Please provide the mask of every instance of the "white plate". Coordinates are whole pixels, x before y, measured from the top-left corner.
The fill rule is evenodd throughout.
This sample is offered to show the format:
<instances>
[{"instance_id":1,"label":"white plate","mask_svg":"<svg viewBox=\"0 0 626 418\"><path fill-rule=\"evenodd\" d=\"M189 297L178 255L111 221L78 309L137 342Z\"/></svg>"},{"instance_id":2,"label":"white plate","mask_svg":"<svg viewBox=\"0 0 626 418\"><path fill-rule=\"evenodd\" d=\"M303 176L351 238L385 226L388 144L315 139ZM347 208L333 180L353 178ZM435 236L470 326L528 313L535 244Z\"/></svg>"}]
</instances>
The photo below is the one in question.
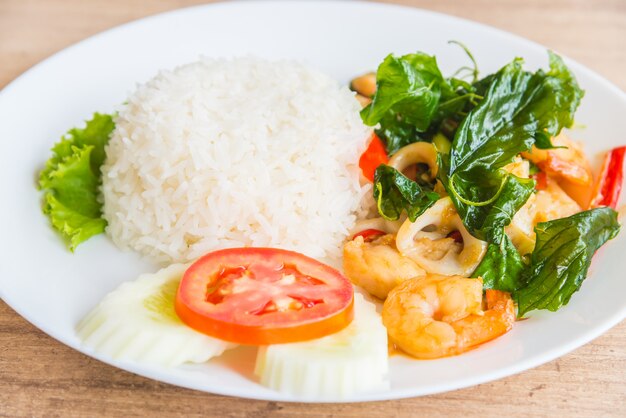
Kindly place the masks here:
<instances>
[{"instance_id":1,"label":"white plate","mask_svg":"<svg viewBox=\"0 0 626 418\"><path fill-rule=\"evenodd\" d=\"M122 102L136 83L152 77L159 68L167 68L195 60L200 54L217 57L250 54L268 58L293 58L303 60L346 82L353 76L374 68L389 52L404 53L420 50L435 54L446 73L468 62L458 47L447 45L448 40L461 40L473 51L483 75L495 70L517 56L524 57L531 68L547 65L545 48L503 32L474 23L426 11L365 3L249 2L221 4L184 9L140 20L97 35L61 52L28 71L0 93L0 196L0 255L0 287L3 299L30 322L65 344L115 366L151 378L181 386L221 394L270 400L298 400L259 386L251 376L254 354L251 349L229 354L206 365L167 369L113 361L81 349L73 327L81 317L118 284L157 267L130 253L122 253L102 234L79 247L74 255L67 251L40 211L40 195L35 189L36 175L50 155L49 149L68 128L78 125L95 111L108 112ZM391 357L391 390L355 395L349 401L379 400L430 394L470 386L516 373L556 358L592 340L625 317L626 232L621 234L595 257L591 275L568 305L557 313L535 312L529 320L517 323L512 332L467 354L442 360L416 361L400 356ZM626 97L620 90L579 64L568 60L586 94L576 120L588 128L575 132L573 136L586 139L587 150L595 155L623 142L626 129Z\"/></svg>"}]
</instances>

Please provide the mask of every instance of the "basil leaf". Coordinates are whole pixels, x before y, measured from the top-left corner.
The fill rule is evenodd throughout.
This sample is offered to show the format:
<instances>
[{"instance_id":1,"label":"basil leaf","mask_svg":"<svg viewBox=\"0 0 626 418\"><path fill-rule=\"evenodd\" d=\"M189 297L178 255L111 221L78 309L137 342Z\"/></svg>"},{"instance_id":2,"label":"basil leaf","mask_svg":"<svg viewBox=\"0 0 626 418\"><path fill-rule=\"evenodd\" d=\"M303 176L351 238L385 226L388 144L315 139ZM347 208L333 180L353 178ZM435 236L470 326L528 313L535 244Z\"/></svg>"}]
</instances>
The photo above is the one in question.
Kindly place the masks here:
<instances>
[{"instance_id":1,"label":"basil leaf","mask_svg":"<svg viewBox=\"0 0 626 418\"><path fill-rule=\"evenodd\" d=\"M490 243L486 253L481 262L472 275L472 277L482 277L483 281L483 285L485 289L495 289L512 292L520 288L525 284L524 277L524 272L527 266L507 235L504 233L500 244L496 244Z\"/></svg>"},{"instance_id":2,"label":"basil leaf","mask_svg":"<svg viewBox=\"0 0 626 418\"><path fill-rule=\"evenodd\" d=\"M532 310L543 309L554 311L567 304L573 293L577 291L586 277L594 253L607 241L615 237L620 229L616 213L612 208L604 207L586 211L564 218L538 224L535 230L537 236L536 247L532 254L527 279L528 285L514 294L518 307L520 317Z\"/></svg>"},{"instance_id":3,"label":"basil leaf","mask_svg":"<svg viewBox=\"0 0 626 418\"><path fill-rule=\"evenodd\" d=\"M532 190L531 180L522 180L500 169L512 161L520 152L527 151L534 144L550 148L549 136L557 135L562 128L571 125L574 113L579 104L583 93L578 86L574 77L557 55L550 53L550 72L540 70L534 73L523 71L521 60L517 59L504 67L493 76L484 98L468 115L457 129L450 153L445 162L445 170L441 170L440 178L450 195L468 231L477 237L498 244L503 233L502 228L507 225L514 214L526 201Z\"/></svg>"},{"instance_id":4,"label":"basil leaf","mask_svg":"<svg viewBox=\"0 0 626 418\"><path fill-rule=\"evenodd\" d=\"M501 169L496 171L485 168L478 168L461 176L456 177L453 184L447 174L450 156L439 154L439 162L440 168L438 176L451 198L465 226L471 234L480 239L499 244L500 238L504 235L503 228L509 224L515 214L525 203L533 192L535 184L534 180L520 178ZM471 201L462 196L470 196Z\"/></svg>"},{"instance_id":5,"label":"basil leaf","mask_svg":"<svg viewBox=\"0 0 626 418\"><path fill-rule=\"evenodd\" d=\"M511 162L516 155L530 149L538 137L541 145L545 145L546 135L556 136L562 128L572 126L574 113L580 102L583 92L578 86L574 77L557 55L550 53L550 71L546 73L540 70L533 74L522 70L522 61L517 59L500 70L495 76L482 102L471 111L461 124L456 134L451 152L450 176L457 172L466 172L478 167L497 169Z\"/></svg>"},{"instance_id":6,"label":"basil leaf","mask_svg":"<svg viewBox=\"0 0 626 418\"><path fill-rule=\"evenodd\" d=\"M389 111L402 116L403 121L413 126L419 131L426 131L429 127L438 105L441 92L441 84L446 83L437 65L435 57L422 53L417 53L396 57L390 53L377 69L377 90L370 104L361 111L361 116L365 124L372 126L376 125Z\"/></svg>"},{"instance_id":7,"label":"basil leaf","mask_svg":"<svg viewBox=\"0 0 626 418\"><path fill-rule=\"evenodd\" d=\"M511 292L521 287L525 282L522 274L526 266L522 258L504 231L504 227L509 225L514 215L528 199L534 190L534 181L530 179L523 179L510 175L503 180L504 186L497 200L488 209L485 213L481 213L486 207L469 206L464 222L475 224L475 233L490 243L487 252L474 272L471 277L483 277L484 288L493 288Z\"/></svg>"},{"instance_id":8,"label":"basil leaf","mask_svg":"<svg viewBox=\"0 0 626 418\"><path fill-rule=\"evenodd\" d=\"M401 117L393 112L388 112L380 122L380 129L376 129L376 134L384 141L387 154L390 156L394 154L401 148L405 146L425 139L419 131L414 126L403 121Z\"/></svg>"},{"instance_id":9,"label":"basil leaf","mask_svg":"<svg viewBox=\"0 0 626 418\"><path fill-rule=\"evenodd\" d=\"M438 132L443 121L450 119L454 120L456 125L469 110L477 103L473 85L463 80L453 77L445 79L440 72L435 57L422 53L415 53L399 57L388 55L377 69L377 90L370 104L360 112L365 124L372 126L380 123L380 128L375 132L385 142L388 155L392 155L402 147L418 141L429 140ZM463 47L472 60L473 58L467 49ZM477 70L475 67L472 74L476 74Z\"/></svg>"},{"instance_id":10,"label":"basil leaf","mask_svg":"<svg viewBox=\"0 0 626 418\"><path fill-rule=\"evenodd\" d=\"M409 218L412 222L426 210L436 202L440 197L437 193L422 187L392 167L385 165L381 165L375 170L374 185L374 197L377 203L378 210L382 217L389 220L398 220L403 210L406 211Z\"/></svg>"},{"instance_id":11,"label":"basil leaf","mask_svg":"<svg viewBox=\"0 0 626 418\"><path fill-rule=\"evenodd\" d=\"M98 199L101 176L100 168L105 158L104 148L115 126L112 116L96 113L83 129L72 129L52 149L53 155L47 162L39 177L39 188L45 190L43 211L49 217L52 224L61 234L72 251L82 242L94 235L103 232L107 222L101 218L101 204Z\"/></svg>"},{"instance_id":12,"label":"basil leaf","mask_svg":"<svg viewBox=\"0 0 626 418\"><path fill-rule=\"evenodd\" d=\"M502 186L493 204L482 206L468 206L463 216L464 222L470 225L472 229L479 231L478 235L491 242L498 243L503 235L503 227L509 225L517 211L523 206L534 191L535 183L534 179L524 179L511 174L502 174L503 169L499 174L500 175L491 177L501 181ZM480 180L476 180L476 184L485 184Z\"/></svg>"}]
</instances>

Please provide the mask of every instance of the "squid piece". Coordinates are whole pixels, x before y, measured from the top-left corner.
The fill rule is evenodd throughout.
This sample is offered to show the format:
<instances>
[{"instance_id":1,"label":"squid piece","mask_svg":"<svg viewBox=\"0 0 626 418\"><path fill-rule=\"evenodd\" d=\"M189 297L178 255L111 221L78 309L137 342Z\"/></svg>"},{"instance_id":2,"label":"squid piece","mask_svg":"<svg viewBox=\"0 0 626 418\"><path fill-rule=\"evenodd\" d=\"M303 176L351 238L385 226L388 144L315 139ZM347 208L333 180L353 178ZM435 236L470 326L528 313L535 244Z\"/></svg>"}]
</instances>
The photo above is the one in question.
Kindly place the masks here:
<instances>
[{"instance_id":1,"label":"squid piece","mask_svg":"<svg viewBox=\"0 0 626 418\"><path fill-rule=\"evenodd\" d=\"M436 176L438 171L437 156L437 152L433 144L426 142L417 142L403 147L390 158L388 165L394 168L400 172L404 171L411 166L420 163L428 165L430 173L429 180L433 180Z\"/></svg>"},{"instance_id":2,"label":"squid piece","mask_svg":"<svg viewBox=\"0 0 626 418\"><path fill-rule=\"evenodd\" d=\"M548 177L545 189L537 191L520 209L513 218L511 224L505 228L505 231L510 238L513 244L522 255L530 253L533 251L535 244L535 236L534 229L538 223L549 221L570 216L583 210L578 203L565 192L556 181Z\"/></svg>"},{"instance_id":3,"label":"squid piece","mask_svg":"<svg viewBox=\"0 0 626 418\"><path fill-rule=\"evenodd\" d=\"M483 258L487 248L487 243L474 237L466 230L449 197L445 197L438 201L413 222L406 220L398 232L396 239L396 245L401 254L411 259L427 272L444 275L458 275L467 277L473 272ZM462 244L447 235L457 230L462 236Z\"/></svg>"},{"instance_id":4,"label":"squid piece","mask_svg":"<svg viewBox=\"0 0 626 418\"><path fill-rule=\"evenodd\" d=\"M510 238L512 243L521 255L529 254L533 251L535 244L535 239L534 228L535 224L534 219L534 212L536 195L531 195L527 201L514 216L510 224L505 227L505 232Z\"/></svg>"}]
</instances>

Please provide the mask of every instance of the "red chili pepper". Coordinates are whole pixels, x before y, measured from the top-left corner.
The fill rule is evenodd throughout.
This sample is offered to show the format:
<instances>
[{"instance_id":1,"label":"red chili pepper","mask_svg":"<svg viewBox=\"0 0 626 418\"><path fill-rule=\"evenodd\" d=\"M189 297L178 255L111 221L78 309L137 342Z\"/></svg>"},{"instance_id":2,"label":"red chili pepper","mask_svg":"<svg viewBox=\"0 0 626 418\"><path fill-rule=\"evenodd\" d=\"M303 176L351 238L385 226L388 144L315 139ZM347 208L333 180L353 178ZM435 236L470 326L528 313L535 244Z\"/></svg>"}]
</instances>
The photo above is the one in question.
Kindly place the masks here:
<instances>
[{"instance_id":1,"label":"red chili pepper","mask_svg":"<svg viewBox=\"0 0 626 418\"><path fill-rule=\"evenodd\" d=\"M619 199L623 181L624 158L626 151L626 146L622 146L614 149L607 153L601 171L600 176L594 188L594 192L590 207L608 206L615 209Z\"/></svg>"},{"instance_id":2,"label":"red chili pepper","mask_svg":"<svg viewBox=\"0 0 626 418\"><path fill-rule=\"evenodd\" d=\"M463 243L463 238L461 232L457 230L450 232L447 236L448 238L452 238L457 243Z\"/></svg>"},{"instance_id":3,"label":"red chili pepper","mask_svg":"<svg viewBox=\"0 0 626 418\"><path fill-rule=\"evenodd\" d=\"M360 156L359 164L364 176L369 180L373 182L374 180L374 175L377 167L382 164L385 164L390 160L386 152L384 144L376 134L372 134L372 138L368 147L364 153Z\"/></svg>"},{"instance_id":4,"label":"red chili pepper","mask_svg":"<svg viewBox=\"0 0 626 418\"><path fill-rule=\"evenodd\" d=\"M375 239L380 236L385 235L385 232L380 230L374 229L367 229L355 234L352 238L353 240L359 236L363 237L363 238L365 242L369 242Z\"/></svg>"},{"instance_id":5,"label":"red chili pepper","mask_svg":"<svg viewBox=\"0 0 626 418\"><path fill-rule=\"evenodd\" d=\"M535 174L531 176L536 182L535 189L538 190L545 190L547 187L547 176L546 172L542 171L540 171Z\"/></svg>"}]
</instances>

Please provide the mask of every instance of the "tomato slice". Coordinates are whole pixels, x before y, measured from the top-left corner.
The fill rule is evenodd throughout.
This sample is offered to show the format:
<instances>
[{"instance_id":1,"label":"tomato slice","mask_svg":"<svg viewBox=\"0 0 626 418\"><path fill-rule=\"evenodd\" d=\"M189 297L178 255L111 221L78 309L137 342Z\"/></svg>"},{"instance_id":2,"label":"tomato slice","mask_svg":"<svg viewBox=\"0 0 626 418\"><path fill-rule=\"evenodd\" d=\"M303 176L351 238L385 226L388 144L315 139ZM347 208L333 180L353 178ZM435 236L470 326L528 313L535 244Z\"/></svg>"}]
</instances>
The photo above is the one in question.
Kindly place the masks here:
<instances>
[{"instance_id":1,"label":"tomato slice","mask_svg":"<svg viewBox=\"0 0 626 418\"><path fill-rule=\"evenodd\" d=\"M376 134L372 134L372 138L367 149L361 156L359 161L359 165L365 178L373 182L375 172L379 165L385 164L390 160L386 152L384 144Z\"/></svg>"},{"instance_id":2,"label":"tomato slice","mask_svg":"<svg viewBox=\"0 0 626 418\"><path fill-rule=\"evenodd\" d=\"M242 344L263 345L295 342L318 338L340 331L353 320L353 286L343 275L331 267L296 252L270 248L233 248L209 253L199 259L185 272L178 289L175 304L176 313L184 323L200 332L220 339Z\"/></svg>"}]
</instances>

